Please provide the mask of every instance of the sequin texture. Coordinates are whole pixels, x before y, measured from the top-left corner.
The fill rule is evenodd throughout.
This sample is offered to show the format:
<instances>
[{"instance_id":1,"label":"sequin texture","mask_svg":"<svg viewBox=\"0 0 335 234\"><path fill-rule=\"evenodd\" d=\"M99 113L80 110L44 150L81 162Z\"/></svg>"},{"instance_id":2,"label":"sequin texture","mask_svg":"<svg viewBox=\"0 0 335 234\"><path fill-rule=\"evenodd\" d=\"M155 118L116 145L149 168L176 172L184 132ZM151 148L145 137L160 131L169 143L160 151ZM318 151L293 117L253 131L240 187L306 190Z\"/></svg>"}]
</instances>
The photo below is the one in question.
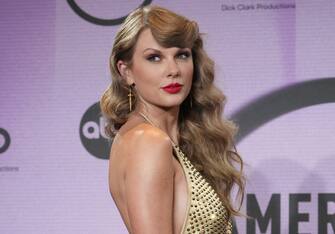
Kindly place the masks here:
<instances>
[{"instance_id":1,"label":"sequin texture","mask_svg":"<svg viewBox=\"0 0 335 234\"><path fill-rule=\"evenodd\" d=\"M224 205L213 188L197 170L183 153L178 146L174 146L176 154L185 174L188 186L188 199L187 210L188 208L187 216L184 222L181 234L232 234L232 223L227 217L227 213Z\"/></svg>"}]
</instances>

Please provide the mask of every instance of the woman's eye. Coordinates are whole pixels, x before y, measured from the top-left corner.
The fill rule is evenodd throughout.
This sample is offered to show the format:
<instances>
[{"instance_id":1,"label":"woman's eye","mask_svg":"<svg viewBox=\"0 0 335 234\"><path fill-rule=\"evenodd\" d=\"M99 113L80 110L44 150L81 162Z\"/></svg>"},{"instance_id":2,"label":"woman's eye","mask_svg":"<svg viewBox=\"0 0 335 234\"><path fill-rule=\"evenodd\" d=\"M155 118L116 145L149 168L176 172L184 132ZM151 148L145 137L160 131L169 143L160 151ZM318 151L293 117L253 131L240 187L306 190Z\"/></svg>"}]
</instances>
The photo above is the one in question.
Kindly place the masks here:
<instances>
[{"instance_id":1,"label":"woman's eye","mask_svg":"<svg viewBox=\"0 0 335 234\"><path fill-rule=\"evenodd\" d=\"M155 55L151 55L146 59L150 61L155 61L153 62L158 61L159 61L159 56L160 55L157 55L153 54ZM158 59L156 59L157 57Z\"/></svg>"},{"instance_id":2,"label":"woman's eye","mask_svg":"<svg viewBox=\"0 0 335 234\"><path fill-rule=\"evenodd\" d=\"M181 58L188 59L186 58L190 57L190 53L188 52L181 52L183 53L179 53L179 55Z\"/></svg>"}]
</instances>

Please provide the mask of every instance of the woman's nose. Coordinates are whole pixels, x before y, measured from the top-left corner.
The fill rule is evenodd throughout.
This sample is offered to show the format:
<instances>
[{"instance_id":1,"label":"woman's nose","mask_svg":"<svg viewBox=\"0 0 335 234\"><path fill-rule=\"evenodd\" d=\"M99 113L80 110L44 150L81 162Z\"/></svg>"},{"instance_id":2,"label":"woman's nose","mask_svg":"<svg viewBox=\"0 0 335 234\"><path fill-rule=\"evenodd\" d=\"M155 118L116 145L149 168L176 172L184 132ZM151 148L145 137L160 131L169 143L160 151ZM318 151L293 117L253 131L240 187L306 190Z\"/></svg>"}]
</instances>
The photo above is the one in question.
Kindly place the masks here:
<instances>
[{"instance_id":1,"label":"woman's nose","mask_svg":"<svg viewBox=\"0 0 335 234\"><path fill-rule=\"evenodd\" d=\"M168 76L172 76L174 77L180 75L180 69L178 63L174 60L176 59L171 59L166 63L168 63L167 68Z\"/></svg>"}]
</instances>

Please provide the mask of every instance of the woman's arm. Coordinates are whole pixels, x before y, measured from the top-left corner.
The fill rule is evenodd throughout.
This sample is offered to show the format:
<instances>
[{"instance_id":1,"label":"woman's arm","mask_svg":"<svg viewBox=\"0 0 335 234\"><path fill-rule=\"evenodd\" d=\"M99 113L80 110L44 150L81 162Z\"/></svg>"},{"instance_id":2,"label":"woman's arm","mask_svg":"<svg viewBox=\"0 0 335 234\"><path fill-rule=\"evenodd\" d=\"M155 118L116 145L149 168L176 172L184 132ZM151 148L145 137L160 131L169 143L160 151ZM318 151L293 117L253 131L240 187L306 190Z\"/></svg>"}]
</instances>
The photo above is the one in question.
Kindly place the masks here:
<instances>
[{"instance_id":1,"label":"woman's arm","mask_svg":"<svg viewBox=\"0 0 335 234\"><path fill-rule=\"evenodd\" d=\"M132 234L173 234L173 186L174 174L171 143L165 134L156 129L151 127L147 127L139 132L133 137L129 146L130 147L127 162L127 166L125 178L126 197L128 214L130 222Z\"/></svg>"}]
</instances>

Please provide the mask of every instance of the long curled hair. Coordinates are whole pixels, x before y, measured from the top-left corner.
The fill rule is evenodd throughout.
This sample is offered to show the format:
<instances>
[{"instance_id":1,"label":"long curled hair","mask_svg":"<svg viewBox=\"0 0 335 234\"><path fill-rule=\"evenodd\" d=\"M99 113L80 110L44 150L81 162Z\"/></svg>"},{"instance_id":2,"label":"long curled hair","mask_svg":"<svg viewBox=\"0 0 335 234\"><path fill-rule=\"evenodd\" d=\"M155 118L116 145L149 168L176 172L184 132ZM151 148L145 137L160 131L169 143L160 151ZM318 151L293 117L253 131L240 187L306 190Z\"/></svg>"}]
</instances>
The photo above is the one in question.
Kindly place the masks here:
<instances>
[{"instance_id":1,"label":"long curled hair","mask_svg":"<svg viewBox=\"0 0 335 234\"><path fill-rule=\"evenodd\" d=\"M151 5L135 9L124 21L116 35L110 59L110 66L112 78L112 82L106 89L101 97L100 106L103 115L106 121L105 131L107 136L113 139L120 128L127 120L131 113L128 101L129 86L121 76L117 68L118 59L125 61L132 67L132 59L136 43L140 33L146 28L150 28L153 36L160 45L167 48L172 47L191 48L194 67L193 80L190 92L181 105L178 119L179 133L179 146L195 167L207 180L213 187L226 207L229 218L233 215L240 215L240 209L244 198L245 180L243 173L243 162L235 147L234 138L238 130L238 126L230 120L225 119L222 115L223 109L226 102L226 97L214 84L214 62L207 54L203 48L203 40L197 23L157 5ZM239 201L239 207L235 208L231 199L232 188L237 185L237 197ZM133 101L135 107L137 103L136 89L132 89L134 96Z\"/></svg>"}]
</instances>

